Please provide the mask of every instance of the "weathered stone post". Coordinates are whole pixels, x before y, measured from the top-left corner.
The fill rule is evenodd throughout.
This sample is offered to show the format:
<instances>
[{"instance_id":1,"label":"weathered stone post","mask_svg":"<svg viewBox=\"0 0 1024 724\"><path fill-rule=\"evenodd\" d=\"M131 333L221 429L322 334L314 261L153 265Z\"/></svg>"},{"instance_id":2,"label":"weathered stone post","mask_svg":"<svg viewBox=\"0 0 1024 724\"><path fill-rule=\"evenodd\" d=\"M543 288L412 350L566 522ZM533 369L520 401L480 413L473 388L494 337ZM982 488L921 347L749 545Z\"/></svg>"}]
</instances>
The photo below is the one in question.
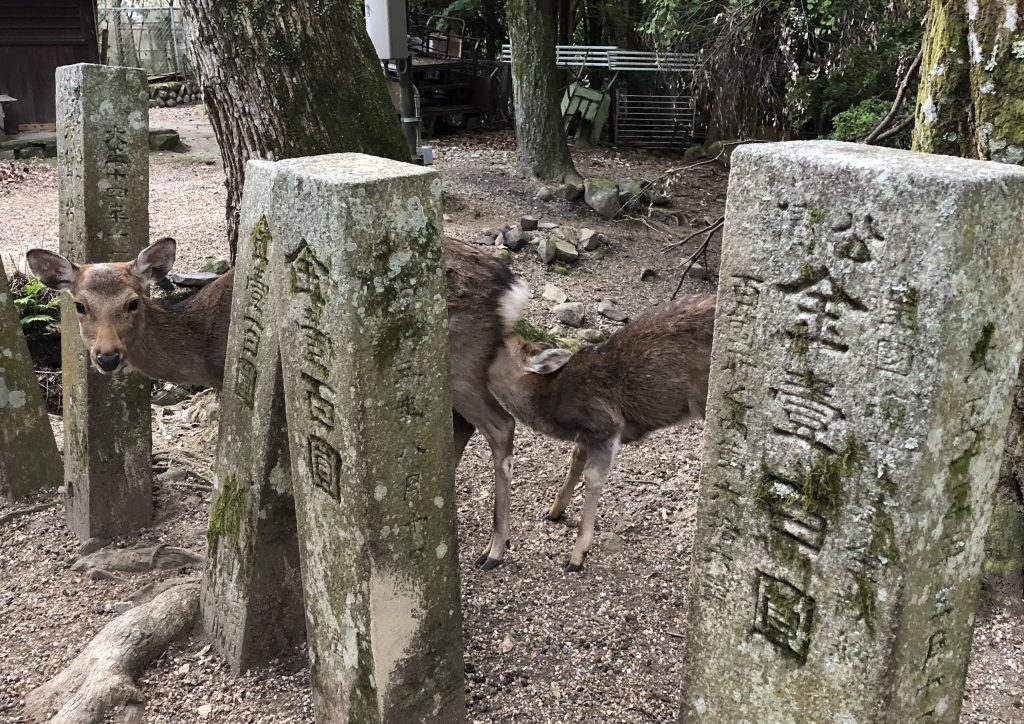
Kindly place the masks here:
<instances>
[{"instance_id":1,"label":"weathered stone post","mask_svg":"<svg viewBox=\"0 0 1024 724\"><path fill-rule=\"evenodd\" d=\"M148 101L145 72L138 69L79 64L57 68L57 119L60 252L71 260L86 263L131 260L148 242ZM151 420L149 399L150 381L132 372L105 376L92 369L80 337L74 305L66 298L62 307L62 347L64 398L66 511L68 524L79 538L120 536L150 524L152 515Z\"/></svg>"},{"instance_id":2,"label":"weathered stone post","mask_svg":"<svg viewBox=\"0 0 1024 724\"><path fill-rule=\"evenodd\" d=\"M974 620L979 573L1024 324L1024 168L827 142L750 145L734 153L728 200L699 508L682 721L955 722L958 718Z\"/></svg>"},{"instance_id":3,"label":"weathered stone post","mask_svg":"<svg viewBox=\"0 0 1024 724\"><path fill-rule=\"evenodd\" d=\"M457 722L465 720L460 606L452 470L451 404L448 386L446 311L441 236L441 184L434 171L357 153L249 164L246 176L270 187L271 228L282 263L272 282L285 302L278 312L292 468L298 521L314 705L319 722Z\"/></svg>"},{"instance_id":4,"label":"weathered stone post","mask_svg":"<svg viewBox=\"0 0 1024 724\"><path fill-rule=\"evenodd\" d=\"M304 639L305 630L296 519L292 488L280 360L278 308L282 302L271 283L271 264L280 264L268 218L274 213L268 176L250 175L246 181L243 197L224 385L221 395L215 493L208 533L208 548L202 586L201 609L204 627L236 673L274 658Z\"/></svg>"},{"instance_id":5,"label":"weathered stone post","mask_svg":"<svg viewBox=\"0 0 1024 724\"><path fill-rule=\"evenodd\" d=\"M9 283L2 263L0 263L0 495L14 501L44 488L58 486L63 478L62 466L22 329L9 293Z\"/></svg>"}]
</instances>

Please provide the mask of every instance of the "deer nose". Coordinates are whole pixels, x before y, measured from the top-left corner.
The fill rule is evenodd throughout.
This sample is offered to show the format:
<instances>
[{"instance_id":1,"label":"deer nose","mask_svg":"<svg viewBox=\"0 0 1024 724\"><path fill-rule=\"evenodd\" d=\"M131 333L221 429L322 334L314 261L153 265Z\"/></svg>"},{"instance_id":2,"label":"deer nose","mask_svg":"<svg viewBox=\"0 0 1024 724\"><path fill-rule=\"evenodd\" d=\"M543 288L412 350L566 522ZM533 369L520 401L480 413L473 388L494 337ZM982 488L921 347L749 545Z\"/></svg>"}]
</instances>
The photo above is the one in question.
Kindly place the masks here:
<instances>
[{"instance_id":1,"label":"deer nose","mask_svg":"<svg viewBox=\"0 0 1024 724\"><path fill-rule=\"evenodd\" d=\"M121 354L116 351L109 353L96 353L96 362L99 368L105 372L112 372L117 369L121 361Z\"/></svg>"}]
</instances>

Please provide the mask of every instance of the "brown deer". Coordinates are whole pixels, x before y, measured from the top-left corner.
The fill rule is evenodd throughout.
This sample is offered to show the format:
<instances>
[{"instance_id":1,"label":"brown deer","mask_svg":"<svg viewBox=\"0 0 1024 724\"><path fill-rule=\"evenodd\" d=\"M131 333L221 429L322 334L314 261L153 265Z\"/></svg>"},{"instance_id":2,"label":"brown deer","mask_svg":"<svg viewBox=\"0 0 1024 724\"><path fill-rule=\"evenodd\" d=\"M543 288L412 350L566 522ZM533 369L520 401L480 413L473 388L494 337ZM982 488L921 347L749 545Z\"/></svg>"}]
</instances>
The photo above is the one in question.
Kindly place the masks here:
<instances>
[{"instance_id":1,"label":"brown deer","mask_svg":"<svg viewBox=\"0 0 1024 724\"><path fill-rule=\"evenodd\" d=\"M582 473L586 486L580 529L565 571L579 572L593 539L598 500L621 445L637 441L653 430L687 422L705 414L716 299L715 295L703 295L667 303L636 318L602 344L575 353L528 341L520 335L509 335L489 368L489 389L507 411L519 421L544 434L574 443L568 474L546 516L551 520L561 519Z\"/></svg>"},{"instance_id":2,"label":"brown deer","mask_svg":"<svg viewBox=\"0 0 1024 724\"><path fill-rule=\"evenodd\" d=\"M35 248L26 254L32 272L48 287L69 292L74 302L82 336L93 364L102 373L112 373L127 365L148 377L189 385L203 385L221 390L232 299L233 269L183 302L165 306L150 298L148 287L168 274L175 260L176 241L165 237L145 248L133 262L76 264L55 253ZM501 564L509 540L510 492L515 421L487 390L487 370L492 359L502 345L505 318L512 319L527 297L526 289L503 263L485 252L457 239L445 238L444 250L449 322L449 345L456 467L472 434L479 429L491 449L495 471L494 526L490 544L476 562L487 570Z\"/></svg>"}]
</instances>

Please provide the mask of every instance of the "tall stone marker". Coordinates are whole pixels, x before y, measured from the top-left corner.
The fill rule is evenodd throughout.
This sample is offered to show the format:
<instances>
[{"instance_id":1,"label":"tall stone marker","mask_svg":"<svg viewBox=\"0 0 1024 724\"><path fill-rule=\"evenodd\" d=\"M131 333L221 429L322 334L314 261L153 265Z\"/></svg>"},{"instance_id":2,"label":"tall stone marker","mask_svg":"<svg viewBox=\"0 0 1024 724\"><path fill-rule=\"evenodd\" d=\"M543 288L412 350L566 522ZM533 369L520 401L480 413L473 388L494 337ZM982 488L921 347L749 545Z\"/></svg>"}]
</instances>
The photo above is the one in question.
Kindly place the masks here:
<instances>
[{"instance_id":1,"label":"tall stone marker","mask_svg":"<svg viewBox=\"0 0 1024 724\"><path fill-rule=\"evenodd\" d=\"M957 722L975 615L979 573L1024 327L1024 168L830 142L753 145L736 150L730 179L706 431L681 719L686 722Z\"/></svg>"},{"instance_id":2,"label":"tall stone marker","mask_svg":"<svg viewBox=\"0 0 1024 724\"><path fill-rule=\"evenodd\" d=\"M272 283L286 301L279 314L288 429L299 532L314 708L320 722L465 722L461 626L452 458L451 404L448 383L445 284L442 260L441 183L433 170L356 153L248 164L247 173L274 212L271 228L282 263Z\"/></svg>"},{"instance_id":3,"label":"tall stone marker","mask_svg":"<svg viewBox=\"0 0 1024 724\"><path fill-rule=\"evenodd\" d=\"M148 97L144 70L77 63L56 69L60 252L73 261L89 263L131 260L148 244ZM64 394L66 510L68 525L79 538L120 536L149 525L152 513L151 420L149 399L150 381L135 373L121 372L107 376L93 369L80 337L75 306L66 298L62 307L62 349Z\"/></svg>"},{"instance_id":4,"label":"tall stone marker","mask_svg":"<svg viewBox=\"0 0 1024 724\"><path fill-rule=\"evenodd\" d=\"M12 501L17 500L41 489L59 486L63 476L63 469L27 346L9 290L9 284L2 263L0 263L0 495Z\"/></svg>"},{"instance_id":5,"label":"tall stone marker","mask_svg":"<svg viewBox=\"0 0 1024 724\"><path fill-rule=\"evenodd\" d=\"M276 310L282 303L271 284L271 263L280 264L269 222L274 212L268 176L249 175L244 190L224 385L221 396L215 496L208 534L208 550L202 585L201 610L205 628L234 671L241 672L275 657L304 640L305 631L296 517L292 488L279 344L280 326Z\"/></svg>"}]
</instances>

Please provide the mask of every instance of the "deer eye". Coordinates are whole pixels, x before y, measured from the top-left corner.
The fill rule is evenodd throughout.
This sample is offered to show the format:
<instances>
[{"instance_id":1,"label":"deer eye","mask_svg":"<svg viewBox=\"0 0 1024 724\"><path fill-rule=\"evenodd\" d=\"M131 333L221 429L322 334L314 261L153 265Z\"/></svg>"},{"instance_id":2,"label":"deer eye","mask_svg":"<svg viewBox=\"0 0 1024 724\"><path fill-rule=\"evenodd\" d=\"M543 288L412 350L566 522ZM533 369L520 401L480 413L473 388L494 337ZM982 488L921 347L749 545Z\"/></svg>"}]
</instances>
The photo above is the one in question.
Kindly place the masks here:
<instances>
[{"instance_id":1,"label":"deer eye","mask_svg":"<svg viewBox=\"0 0 1024 724\"><path fill-rule=\"evenodd\" d=\"M79 302L75 302L75 307L78 314L82 315L86 314L86 309L85 305Z\"/></svg>"},{"instance_id":2,"label":"deer eye","mask_svg":"<svg viewBox=\"0 0 1024 724\"><path fill-rule=\"evenodd\" d=\"M139 301L137 298L130 301L127 306L128 311L131 312L137 311L139 307Z\"/></svg>"}]
</instances>

